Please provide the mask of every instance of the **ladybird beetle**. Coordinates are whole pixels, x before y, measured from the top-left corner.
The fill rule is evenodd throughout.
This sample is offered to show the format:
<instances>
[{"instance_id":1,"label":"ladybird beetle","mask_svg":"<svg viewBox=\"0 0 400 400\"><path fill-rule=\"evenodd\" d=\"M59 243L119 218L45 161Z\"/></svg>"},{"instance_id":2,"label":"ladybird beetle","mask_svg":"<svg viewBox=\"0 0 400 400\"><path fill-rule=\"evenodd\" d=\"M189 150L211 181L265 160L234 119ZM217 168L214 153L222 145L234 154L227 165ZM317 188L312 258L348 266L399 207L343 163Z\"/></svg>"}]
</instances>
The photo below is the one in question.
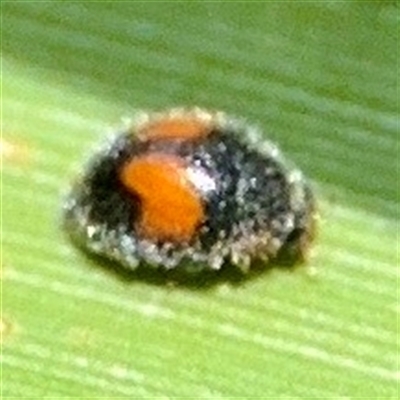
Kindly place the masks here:
<instances>
[{"instance_id":1,"label":"ladybird beetle","mask_svg":"<svg viewBox=\"0 0 400 400\"><path fill-rule=\"evenodd\" d=\"M112 138L91 159L73 186L64 204L64 224L72 239L88 251L115 261L132 271L141 263L166 269L185 268L200 271L207 269L218 270L224 264L237 266L242 271L248 271L254 261L266 262L276 257L284 248L294 252L297 259L304 259L314 235L315 219L315 201L309 185L300 172L284 159L276 146L263 139L258 128L220 112L196 109L175 109L164 112L143 113Z\"/></svg>"}]
</instances>

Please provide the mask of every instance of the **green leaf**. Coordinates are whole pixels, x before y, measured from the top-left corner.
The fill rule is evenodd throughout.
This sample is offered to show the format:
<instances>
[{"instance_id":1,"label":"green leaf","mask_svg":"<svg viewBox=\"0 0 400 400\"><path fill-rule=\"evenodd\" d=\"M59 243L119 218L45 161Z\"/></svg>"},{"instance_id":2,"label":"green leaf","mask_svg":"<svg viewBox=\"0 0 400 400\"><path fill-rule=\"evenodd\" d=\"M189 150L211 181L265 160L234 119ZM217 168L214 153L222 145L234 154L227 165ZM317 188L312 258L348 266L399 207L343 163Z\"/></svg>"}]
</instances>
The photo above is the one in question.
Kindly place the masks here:
<instances>
[{"instance_id":1,"label":"green leaf","mask_svg":"<svg viewBox=\"0 0 400 400\"><path fill-rule=\"evenodd\" d=\"M147 398L398 398L399 379L398 366L399 276L398 239L399 226L398 9L394 2L246 2L2 2L2 10L2 354L2 398L111 397ZM126 280L79 253L61 232L59 221L62 194L89 150L138 109L163 109L180 105L221 109L260 124L268 135L314 181L320 208L319 232L308 267L291 270L276 268L239 283L220 282L200 287L156 284L146 280Z\"/></svg>"}]
</instances>

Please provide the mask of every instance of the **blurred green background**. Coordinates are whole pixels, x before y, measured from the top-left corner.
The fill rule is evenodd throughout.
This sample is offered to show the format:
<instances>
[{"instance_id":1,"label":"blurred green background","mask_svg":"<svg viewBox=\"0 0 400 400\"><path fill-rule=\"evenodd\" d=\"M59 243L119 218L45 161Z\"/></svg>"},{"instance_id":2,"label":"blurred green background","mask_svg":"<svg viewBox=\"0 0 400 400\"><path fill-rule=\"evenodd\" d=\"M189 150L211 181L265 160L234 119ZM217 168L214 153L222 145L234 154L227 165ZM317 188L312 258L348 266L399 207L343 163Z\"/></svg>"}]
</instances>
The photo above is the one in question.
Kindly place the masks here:
<instances>
[{"instance_id":1,"label":"blurred green background","mask_svg":"<svg viewBox=\"0 0 400 400\"><path fill-rule=\"evenodd\" d=\"M398 53L399 14L396 2L346 2L231 2L2 2L2 319L2 397L189 398L398 398L399 392L398 322L400 312L398 254L399 204ZM222 281L205 289L172 284L156 285L139 279L128 282L85 258L66 240L59 228L60 200L77 168L93 146L138 109L162 109L180 105L194 105L226 111L257 123L314 182L319 199L321 218L315 251L307 267L290 270L277 268L236 285Z\"/></svg>"}]
</instances>

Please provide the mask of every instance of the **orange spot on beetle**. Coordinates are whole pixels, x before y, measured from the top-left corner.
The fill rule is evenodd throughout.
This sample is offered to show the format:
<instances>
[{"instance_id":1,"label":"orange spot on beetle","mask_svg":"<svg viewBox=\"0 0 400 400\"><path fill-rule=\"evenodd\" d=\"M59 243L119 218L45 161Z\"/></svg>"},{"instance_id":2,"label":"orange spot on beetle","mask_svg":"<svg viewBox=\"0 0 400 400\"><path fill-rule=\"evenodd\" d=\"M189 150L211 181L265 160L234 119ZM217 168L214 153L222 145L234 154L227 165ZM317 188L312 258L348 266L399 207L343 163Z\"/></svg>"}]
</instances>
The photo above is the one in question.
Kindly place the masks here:
<instances>
[{"instance_id":1,"label":"orange spot on beetle","mask_svg":"<svg viewBox=\"0 0 400 400\"><path fill-rule=\"evenodd\" d=\"M14 140L11 141L1 137L0 142L0 155L4 163L5 162L15 164L22 164L26 163L29 159L31 154L31 150L26 143L20 141Z\"/></svg>"},{"instance_id":2,"label":"orange spot on beetle","mask_svg":"<svg viewBox=\"0 0 400 400\"><path fill-rule=\"evenodd\" d=\"M205 218L204 210L201 200L189 179L184 162L177 157L158 153L153 153L131 160L121 171L120 178L125 187L139 196L142 205L141 214L137 226L140 235L149 239L157 241L188 242L192 239L198 227Z\"/></svg>"},{"instance_id":3,"label":"orange spot on beetle","mask_svg":"<svg viewBox=\"0 0 400 400\"><path fill-rule=\"evenodd\" d=\"M5 319L3 315L2 318L0 320L0 343L3 344L6 339L8 339L15 330L15 326L9 319Z\"/></svg>"},{"instance_id":4,"label":"orange spot on beetle","mask_svg":"<svg viewBox=\"0 0 400 400\"><path fill-rule=\"evenodd\" d=\"M181 116L177 117L173 117L160 119L149 123L143 126L139 134L140 137L147 140L150 139L183 139L187 140L194 139L205 136L209 133L210 129L209 125L204 121L198 118L192 118Z\"/></svg>"}]
</instances>

